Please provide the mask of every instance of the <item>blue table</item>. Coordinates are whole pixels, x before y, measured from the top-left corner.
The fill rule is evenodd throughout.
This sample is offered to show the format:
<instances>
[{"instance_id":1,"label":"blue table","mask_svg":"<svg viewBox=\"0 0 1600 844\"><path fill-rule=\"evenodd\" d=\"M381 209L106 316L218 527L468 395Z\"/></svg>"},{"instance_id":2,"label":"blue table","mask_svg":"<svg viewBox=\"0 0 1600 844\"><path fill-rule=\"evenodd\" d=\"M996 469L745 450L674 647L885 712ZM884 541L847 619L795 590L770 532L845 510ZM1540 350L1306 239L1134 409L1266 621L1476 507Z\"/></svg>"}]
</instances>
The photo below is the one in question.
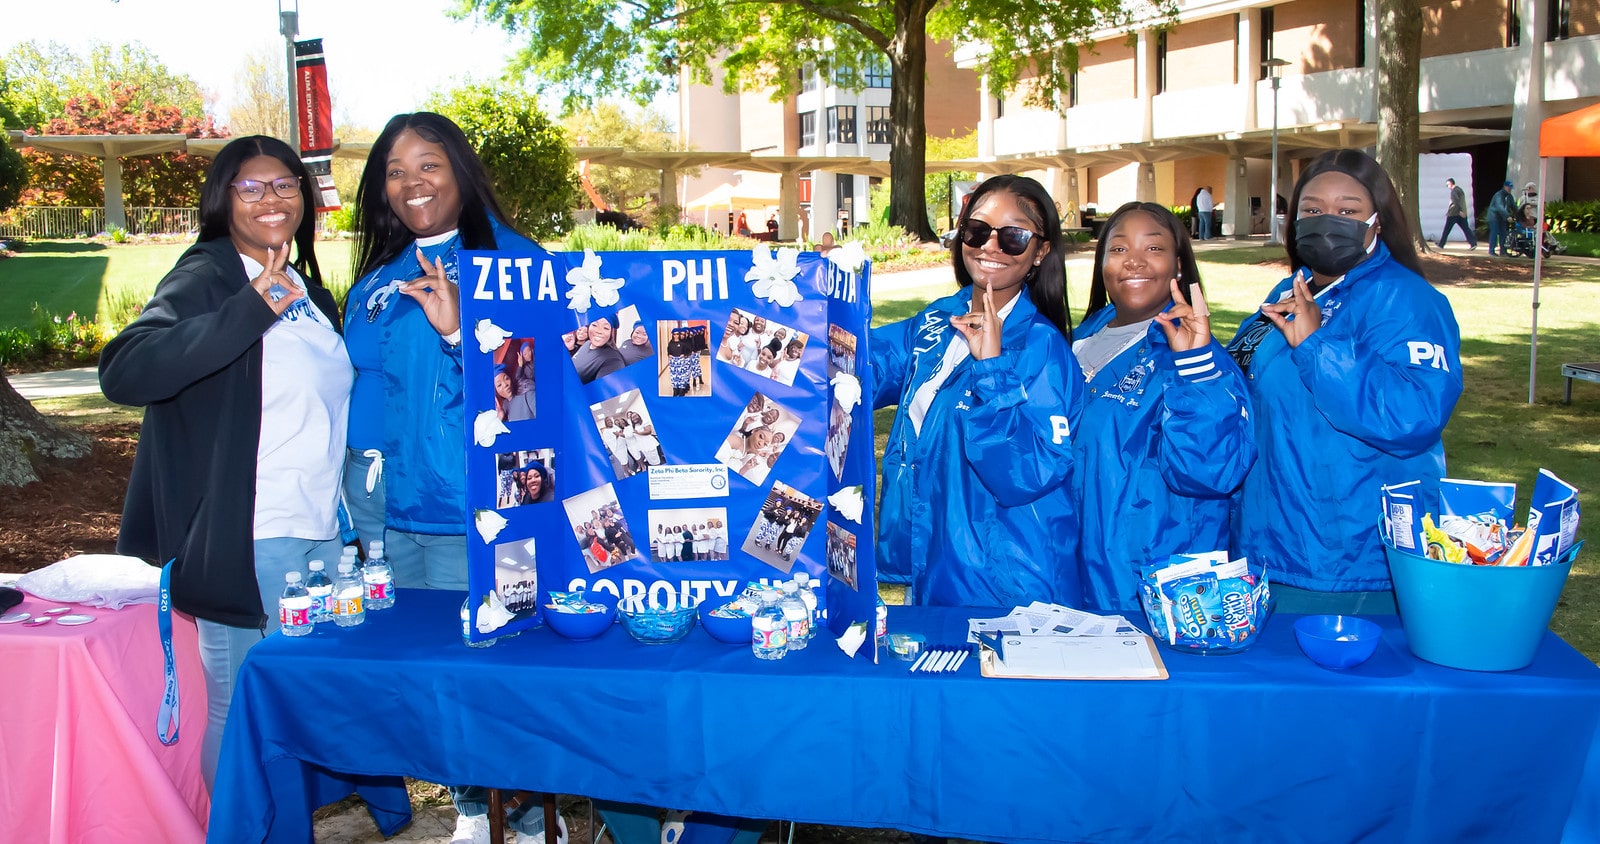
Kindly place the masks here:
<instances>
[{"instance_id":1,"label":"blue table","mask_svg":"<svg viewBox=\"0 0 1600 844\"><path fill-rule=\"evenodd\" d=\"M484 650L468 650L458 639L459 594L402 590L395 610L371 614L362 628L320 630L302 640L273 636L252 650L239 675L211 816L211 841L311 841L311 811L342 775L359 775L367 795L397 813L405 795L381 776L403 774L441 783L477 783L807 823L883 827L993 841L1558 841L1570 814L1593 824L1593 812L1573 810L1600 713L1600 669L1551 634L1531 667L1508 675L1454 671L1414 659L1394 618L1380 619L1385 638L1373 660L1345 674L1319 669L1299 654L1289 617L1274 618L1250 652L1222 658L1163 653L1172 679L1156 682L1011 681L981 678L972 659L953 677L909 677L902 664L848 660L828 641L778 662L758 662L746 648L719 644L700 630L675 646L640 646L616 628L594 642L572 644L543 629ZM960 641L968 617L989 611L891 607L890 629L924 632L931 642ZM390 829L404 818L397 814L379 818Z\"/></svg>"}]
</instances>

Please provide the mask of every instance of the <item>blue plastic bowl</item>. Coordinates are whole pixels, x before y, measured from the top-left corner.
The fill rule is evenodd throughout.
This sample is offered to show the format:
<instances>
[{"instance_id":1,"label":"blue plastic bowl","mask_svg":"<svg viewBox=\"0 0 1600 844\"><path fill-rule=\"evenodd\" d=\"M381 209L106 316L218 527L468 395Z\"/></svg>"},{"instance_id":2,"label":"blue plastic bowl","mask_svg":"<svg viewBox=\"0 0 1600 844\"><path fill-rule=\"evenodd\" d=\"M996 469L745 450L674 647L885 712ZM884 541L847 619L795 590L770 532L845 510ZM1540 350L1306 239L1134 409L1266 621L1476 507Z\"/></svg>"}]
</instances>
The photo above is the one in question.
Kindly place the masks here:
<instances>
[{"instance_id":1,"label":"blue plastic bowl","mask_svg":"<svg viewBox=\"0 0 1600 844\"><path fill-rule=\"evenodd\" d=\"M751 620L748 616L728 618L711 615L712 612L732 603L732 600L716 603L701 603L699 610L700 623L711 637L722 643L737 645L750 645L752 638L752 627Z\"/></svg>"},{"instance_id":2,"label":"blue plastic bowl","mask_svg":"<svg viewBox=\"0 0 1600 844\"><path fill-rule=\"evenodd\" d=\"M599 637L609 630L617 617L616 598L603 592L586 594L586 600L606 607L605 613L570 613L544 607L542 617L551 629L564 638L574 641L585 641Z\"/></svg>"},{"instance_id":3,"label":"blue plastic bowl","mask_svg":"<svg viewBox=\"0 0 1600 844\"><path fill-rule=\"evenodd\" d=\"M696 603L691 599L679 601L676 607L669 609L648 601L619 604L618 614L623 626L634 639L645 644L666 644L676 642L684 638L693 627L696 617Z\"/></svg>"},{"instance_id":4,"label":"blue plastic bowl","mask_svg":"<svg viewBox=\"0 0 1600 844\"><path fill-rule=\"evenodd\" d=\"M1381 639L1381 628L1373 622L1353 616L1337 615L1313 615L1297 619L1294 626L1297 642L1304 653L1317 664L1330 669L1343 670L1363 663L1373 655Z\"/></svg>"}]
</instances>

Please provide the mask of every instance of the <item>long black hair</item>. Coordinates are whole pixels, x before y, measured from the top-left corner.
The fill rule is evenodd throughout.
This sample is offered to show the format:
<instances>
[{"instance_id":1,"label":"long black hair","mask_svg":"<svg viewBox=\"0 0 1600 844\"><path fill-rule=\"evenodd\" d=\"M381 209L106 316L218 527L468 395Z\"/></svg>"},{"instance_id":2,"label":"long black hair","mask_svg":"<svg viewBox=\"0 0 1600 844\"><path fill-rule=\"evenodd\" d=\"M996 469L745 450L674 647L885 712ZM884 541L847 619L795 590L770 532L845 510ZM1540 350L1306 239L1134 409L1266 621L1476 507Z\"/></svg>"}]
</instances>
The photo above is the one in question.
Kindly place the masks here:
<instances>
[{"instance_id":1,"label":"long black hair","mask_svg":"<svg viewBox=\"0 0 1600 844\"><path fill-rule=\"evenodd\" d=\"M322 279L315 252L316 186L304 164L289 146L279 139L260 135L235 138L222 148L207 171L200 198L198 242L230 238L233 203L233 183L245 162L253 158L264 156L280 161L300 182L302 217L294 236L296 256L291 263L307 283L322 286Z\"/></svg>"},{"instance_id":2,"label":"long black hair","mask_svg":"<svg viewBox=\"0 0 1600 844\"><path fill-rule=\"evenodd\" d=\"M958 231L984 196L995 191L1005 191L1017 199L1020 211L1040 230L1037 234L1051 247L1038 266L1031 269L1025 279L1033 305L1071 342L1072 334L1060 220L1053 200L1041 184L1030 178L1014 175L999 175L986 180L977 186L964 206L957 223ZM974 283L965 266L962 255L963 244L958 236L952 244L952 260L959 287L967 287Z\"/></svg>"},{"instance_id":3,"label":"long black hair","mask_svg":"<svg viewBox=\"0 0 1600 844\"><path fill-rule=\"evenodd\" d=\"M1378 215L1379 235L1393 258L1419 276L1424 276L1415 248L1415 239L1407 220L1398 194L1388 174L1378 162L1365 152L1355 149L1328 150L1303 170L1295 185L1290 199L1286 238L1286 250L1293 270L1297 272L1304 266L1295 246L1295 230L1299 204L1304 186L1315 177L1330 171L1341 172L1355 179L1368 191Z\"/></svg>"},{"instance_id":4,"label":"long black hair","mask_svg":"<svg viewBox=\"0 0 1600 844\"><path fill-rule=\"evenodd\" d=\"M1123 204L1109 217L1103 227L1097 244L1087 308L1084 316L1086 320L1109 303L1104 281L1103 263L1110 239L1123 218L1130 213L1142 212L1148 214L1169 231L1174 239L1180 292L1185 302L1189 302L1189 285L1201 282L1191 239L1183 222L1166 207L1157 203L1133 201Z\"/></svg>"},{"instance_id":5,"label":"long black hair","mask_svg":"<svg viewBox=\"0 0 1600 844\"><path fill-rule=\"evenodd\" d=\"M461 210L458 225L463 247L467 249L496 249L492 219L510 227L512 222L502 209L483 164L459 126L448 118L431 111L395 115L386 125L371 147L355 196L356 211L353 222L355 249L353 255L356 280L401 254L416 238L389 206L386 188L387 166L395 141L402 132L410 130L425 140L440 145L444 150L460 194Z\"/></svg>"}]
</instances>

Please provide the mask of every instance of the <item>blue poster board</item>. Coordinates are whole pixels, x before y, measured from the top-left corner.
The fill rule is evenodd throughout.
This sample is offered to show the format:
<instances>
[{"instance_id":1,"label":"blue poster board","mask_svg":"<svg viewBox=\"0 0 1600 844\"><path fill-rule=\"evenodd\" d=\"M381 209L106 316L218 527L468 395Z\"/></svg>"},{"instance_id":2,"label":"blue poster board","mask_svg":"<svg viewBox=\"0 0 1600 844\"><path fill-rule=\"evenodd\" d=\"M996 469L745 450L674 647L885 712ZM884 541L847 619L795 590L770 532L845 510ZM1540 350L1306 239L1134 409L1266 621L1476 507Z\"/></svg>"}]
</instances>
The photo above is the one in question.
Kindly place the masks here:
<instances>
[{"instance_id":1,"label":"blue poster board","mask_svg":"<svg viewBox=\"0 0 1600 844\"><path fill-rule=\"evenodd\" d=\"M463 252L460 265L466 424L469 588L475 642L538 625L550 591L585 589L672 606L684 600L722 602L753 581L778 582L803 569L825 588L830 628L836 633L875 614L876 573L872 555L875 460L868 385L869 265L850 266L810 253L762 248L747 252L649 252L583 253Z\"/></svg>"}]
</instances>

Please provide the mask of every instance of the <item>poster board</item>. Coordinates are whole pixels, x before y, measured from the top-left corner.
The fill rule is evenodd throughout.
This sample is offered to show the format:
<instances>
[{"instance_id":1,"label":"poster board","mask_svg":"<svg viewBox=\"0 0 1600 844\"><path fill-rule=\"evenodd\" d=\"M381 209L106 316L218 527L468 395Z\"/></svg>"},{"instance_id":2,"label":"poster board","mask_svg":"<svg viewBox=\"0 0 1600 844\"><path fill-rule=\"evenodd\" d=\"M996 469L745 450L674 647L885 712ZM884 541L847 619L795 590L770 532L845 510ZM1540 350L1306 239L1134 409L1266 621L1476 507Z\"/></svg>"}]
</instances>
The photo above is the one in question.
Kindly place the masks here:
<instances>
[{"instance_id":1,"label":"poster board","mask_svg":"<svg viewBox=\"0 0 1600 844\"><path fill-rule=\"evenodd\" d=\"M551 591L593 590L674 605L681 600L722 601L735 596L749 581L785 581L802 569L824 588L829 627L837 634L852 621L872 619L877 595L871 524L875 467L867 372L870 265L808 253L759 247L751 251L555 253L466 251L460 260L466 429L470 635L475 642L537 626Z\"/></svg>"}]
</instances>

